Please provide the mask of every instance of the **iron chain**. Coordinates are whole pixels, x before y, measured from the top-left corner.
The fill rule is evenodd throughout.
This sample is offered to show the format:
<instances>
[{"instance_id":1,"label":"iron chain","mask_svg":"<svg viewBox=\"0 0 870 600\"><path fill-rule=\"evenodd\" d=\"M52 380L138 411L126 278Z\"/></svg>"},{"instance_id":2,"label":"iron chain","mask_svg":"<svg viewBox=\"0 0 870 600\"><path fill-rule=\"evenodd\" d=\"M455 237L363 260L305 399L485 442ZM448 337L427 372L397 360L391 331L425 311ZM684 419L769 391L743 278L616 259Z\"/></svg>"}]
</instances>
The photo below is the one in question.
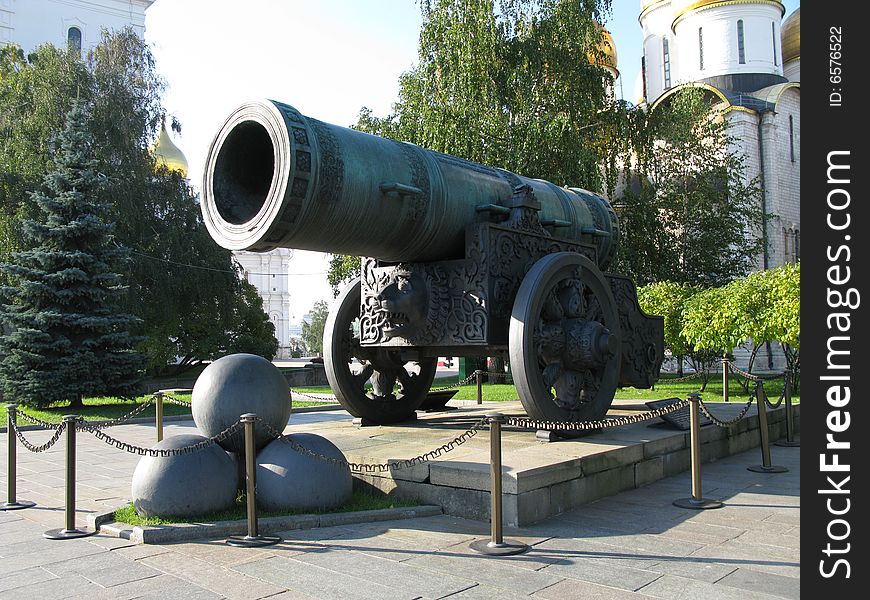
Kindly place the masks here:
<instances>
[{"instance_id":1,"label":"iron chain","mask_svg":"<svg viewBox=\"0 0 870 600\"><path fill-rule=\"evenodd\" d=\"M757 392L753 392L744 406L736 417L730 420L722 420L710 412L703 400L699 396L699 410L716 425L723 428L727 428L743 419L750 408L755 398Z\"/></svg>"},{"instance_id":2,"label":"iron chain","mask_svg":"<svg viewBox=\"0 0 870 600\"><path fill-rule=\"evenodd\" d=\"M178 399L169 394L163 393L162 394L164 401L177 405L188 408L192 407L192 403Z\"/></svg>"},{"instance_id":3,"label":"iron chain","mask_svg":"<svg viewBox=\"0 0 870 600\"><path fill-rule=\"evenodd\" d=\"M290 391L291 395L291 399L294 394L304 398L306 398L318 401L333 401L338 402L337 396L324 394L325 395L316 395L308 394L295 390L291 388Z\"/></svg>"},{"instance_id":4,"label":"iron chain","mask_svg":"<svg viewBox=\"0 0 870 600\"><path fill-rule=\"evenodd\" d=\"M56 430L63 427L62 422L61 424L55 423L50 423L37 418L27 414L19 409L20 410L16 410L16 415L22 418L30 423L41 427L45 429L49 429Z\"/></svg>"},{"instance_id":5,"label":"iron chain","mask_svg":"<svg viewBox=\"0 0 870 600\"><path fill-rule=\"evenodd\" d=\"M10 423L16 436L25 448L31 452L36 453L40 453L45 451L52 447L59 439L65 429L65 424L63 423L59 424L55 429L54 433L48 441L41 445L35 445L28 441L15 423Z\"/></svg>"},{"instance_id":6,"label":"iron chain","mask_svg":"<svg viewBox=\"0 0 870 600\"><path fill-rule=\"evenodd\" d=\"M143 448L114 438L105 433L99 428L80 421L76 428L93 434L97 439L126 452L143 456L160 457L177 456L196 452L223 441L233 435L243 427L242 423L237 422L214 436L191 445L180 448L166 449Z\"/></svg>"},{"instance_id":7,"label":"iron chain","mask_svg":"<svg viewBox=\"0 0 870 600\"><path fill-rule=\"evenodd\" d=\"M729 363L729 369L734 373L750 381L757 381L774 380L785 376L788 372L768 375L757 375L742 370L736 367L731 363Z\"/></svg>"},{"instance_id":8,"label":"iron chain","mask_svg":"<svg viewBox=\"0 0 870 600\"><path fill-rule=\"evenodd\" d=\"M508 416L506 423L513 426L531 429L552 430L585 431L627 425L663 416L681 409L688 405L689 400L680 400L680 401L652 411L608 419L592 421L584 421L568 422L537 420L524 417L514 417Z\"/></svg>"},{"instance_id":9,"label":"iron chain","mask_svg":"<svg viewBox=\"0 0 870 600\"><path fill-rule=\"evenodd\" d=\"M431 461L463 444L476 435L479 430L485 428L489 421L484 416L471 427L448 442L428 452L410 459L405 459L384 463L355 463L321 454L313 451L280 432L258 418L269 434L287 444L295 451L320 461L340 466L346 466L352 471L367 473L384 472L405 468Z\"/></svg>"},{"instance_id":10,"label":"iron chain","mask_svg":"<svg viewBox=\"0 0 870 600\"><path fill-rule=\"evenodd\" d=\"M153 398L142 401L144 402L125 415L108 421L90 421L84 420L81 422L86 423L92 427L102 429L123 424L144 411L153 402Z\"/></svg>"},{"instance_id":11,"label":"iron chain","mask_svg":"<svg viewBox=\"0 0 870 600\"><path fill-rule=\"evenodd\" d=\"M669 383L679 383L693 380L705 375L708 376L718 373L718 370L713 371L708 370L704 371L691 373L682 377L676 378L669 378L665 380L663 378L662 382Z\"/></svg>"},{"instance_id":12,"label":"iron chain","mask_svg":"<svg viewBox=\"0 0 870 600\"><path fill-rule=\"evenodd\" d=\"M785 397L786 387L788 385L787 380L781 391L778 399L775 404L769 401L768 397L765 392L764 399L767 406L771 409L777 409L783 402Z\"/></svg>"}]
</instances>

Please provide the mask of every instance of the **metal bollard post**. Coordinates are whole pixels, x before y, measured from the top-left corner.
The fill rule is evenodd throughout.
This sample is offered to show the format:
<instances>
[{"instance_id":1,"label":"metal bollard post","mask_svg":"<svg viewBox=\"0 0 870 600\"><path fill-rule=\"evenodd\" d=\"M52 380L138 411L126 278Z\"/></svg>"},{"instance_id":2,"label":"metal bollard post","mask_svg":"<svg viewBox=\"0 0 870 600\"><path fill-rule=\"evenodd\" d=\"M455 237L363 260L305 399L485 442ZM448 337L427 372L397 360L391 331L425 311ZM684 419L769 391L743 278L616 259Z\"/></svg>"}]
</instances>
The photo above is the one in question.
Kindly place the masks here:
<instances>
[{"instance_id":1,"label":"metal bollard post","mask_svg":"<svg viewBox=\"0 0 870 600\"><path fill-rule=\"evenodd\" d=\"M65 529L54 529L44 532L43 537L50 539L69 539L85 537L96 534L96 530L83 530L76 528L75 522L76 486L76 473L75 469L76 453L76 422L80 418L76 415L64 415L63 424L66 430L66 484Z\"/></svg>"},{"instance_id":2,"label":"metal bollard post","mask_svg":"<svg viewBox=\"0 0 870 600\"><path fill-rule=\"evenodd\" d=\"M32 507L36 504L31 501L19 501L16 499L17 493L17 465L16 442L15 428L17 421L17 405L13 403L5 406L7 413L7 445L8 449L7 458L7 501L0 504L0 511L18 510Z\"/></svg>"},{"instance_id":3,"label":"metal bollard post","mask_svg":"<svg viewBox=\"0 0 870 600\"><path fill-rule=\"evenodd\" d=\"M482 370L476 370L475 373L476 377L477 393L477 403L478 405L482 404Z\"/></svg>"},{"instance_id":4,"label":"metal bollard post","mask_svg":"<svg viewBox=\"0 0 870 600\"><path fill-rule=\"evenodd\" d=\"M153 394L155 401L155 419L157 442L163 441L163 400L164 394L162 391L158 391Z\"/></svg>"},{"instance_id":5,"label":"metal bollard post","mask_svg":"<svg viewBox=\"0 0 870 600\"><path fill-rule=\"evenodd\" d=\"M752 472L773 473L779 473L788 472L787 468L780 466L771 465L771 459L769 443L769 433L766 406L766 397L762 382L757 380L755 386L756 402L758 414L762 459L762 465L755 465L746 468Z\"/></svg>"},{"instance_id":6,"label":"metal bollard post","mask_svg":"<svg viewBox=\"0 0 870 600\"><path fill-rule=\"evenodd\" d=\"M225 543L235 547L260 547L274 545L283 541L281 537L275 536L259 536L256 507L256 464L255 455L256 451L254 427L256 422L256 414L248 413L240 416L240 421L244 424L246 476L247 516L248 533L244 536L230 536Z\"/></svg>"},{"instance_id":7,"label":"metal bollard post","mask_svg":"<svg viewBox=\"0 0 870 600\"><path fill-rule=\"evenodd\" d=\"M778 440L775 445L783 447L800 447L800 442L794 438L794 413L791 401L792 391L792 379L790 374L786 371L784 384L785 388L784 392L785 396L784 400L785 404L787 436L785 440Z\"/></svg>"},{"instance_id":8,"label":"metal bollard post","mask_svg":"<svg viewBox=\"0 0 870 600\"><path fill-rule=\"evenodd\" d=\"M723 502L703 498L702 491L701 468L700 429L699 406L701 396L698 392L689 393L690 409L690 447L692 482L692 497L684 498L673 501L673 505L683 508L702 510L703 509L714 509L723 507Z\"/></svg>"},{"instance_id":9,"label":"metal bollard post","mask_svg":"<svg viewBox=\"0 0 870 600\"><path fill-rule=\"evenodd\" d=\"M503 517L502 510L502 484L501 435L501 426L507 419L500 413L491 413L486 415L490 424L491 468L491 540L478 540L471 543L470 548L480 553L492 556L505 556L523 553L529 550L530 546L520 542L503 539L502 526Z\"/></svg>"},{"instance_id":10,"label":"metal bollard post","mask_svg":"<svg viewBox=\"0 0 870 600\"><path fill-rule=\"evenodd\" d=\"M729 400L729 362L727 357L723 357L723 401L727 403Z\"/></svg>"}]
</instances>

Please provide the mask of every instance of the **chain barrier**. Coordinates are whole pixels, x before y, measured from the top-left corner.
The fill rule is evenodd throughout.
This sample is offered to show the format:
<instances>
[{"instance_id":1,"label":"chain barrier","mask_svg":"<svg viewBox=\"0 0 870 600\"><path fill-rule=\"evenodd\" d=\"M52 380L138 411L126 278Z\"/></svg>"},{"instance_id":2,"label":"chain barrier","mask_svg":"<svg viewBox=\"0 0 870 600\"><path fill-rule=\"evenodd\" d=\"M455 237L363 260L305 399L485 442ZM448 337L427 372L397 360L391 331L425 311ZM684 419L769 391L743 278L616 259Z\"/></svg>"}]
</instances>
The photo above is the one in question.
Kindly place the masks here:
<instances>
[{"instance_id":1,"label":"chain barrier","mask_svg":"<svg viewBox=\"0 0 870 600\"><path fill-rule=\"evenodd\" d=\"M39 419L28 414L17 408L16 413L17 416L22 418L26 421L34 425L36 425L45 429L57 430L63 427L63 423L52 423Z\"/></svg>"},{"instance_id":2,"label":"chain barrier","mask_svg":"<svg viewBox=\"0 0 870 600\"><path fill-rule=\"evenodd\" d=\"M321 454L311 450L300 444L264 422L258 416L257 421L264 425L269 434L287 444L295 451L320 461L339 466L346 466L352 471L367 473L384 472L405 468L431 461L453 450L463 444L476 435L478 431L486 427L489 422L487 417L482 418L465 431L446 443L428 452L409 459L405 459L384 463L355 463Z\"/></svg>"},{"instance_id":3,"label":"chain barrier","mask_svg":"<svg viewBox=\"0 0 870 600\"><path fill-rule=\"evenodd\" d=\"M779 374L761 375L753 374L742 370L729 363L729 367L730 371L750 381L761 381L774 380L786 376L788 372L777 373Z\"/></svg>"},{"instance_id":4,"label":"chain barrier","mask_svg":"<svg viewBox=\"0 0 870 600\"><path fill-rule=\"evenodd\" d=\"M83 421L94 427L102 429L119 425L128 421L141 413L153 403L153 398L148 398L141 404L125 415L108 421ZM17 416L32 424L40 427L46 429L56 430L63 427L62 423L60 424L48 422L32 416L20 410L16 411Z\"/></svg>"},{"instance_id":5,"label":"chain barrier","mask_svg":"<svg viewBox=\"0 0 870 600\"><path fill-rule=\"evenodd\" d=\"M663 383L680 383L697 379L705 375L709 376L713 374L718 373L718 371L704 371L702 372L697 372L686 375L682 377L676 378L671 379L671 378L659 380Z\"/></svg>"},{"instance_id":6,"label":"chain barrier","mask_svg":"<svg viewBox=\"0 0 870 600\"><path fill-rule=\"evenodd\" d=\"M430 388L430 391L435 392L440 391L444 391L460 387L467 384L476 378L478 372L484 373L481 371L474 371L464 379L453 384L442 386L435 388Z\"/></svg>"},{"instance_id":7,"label":"chain barrier","mask_svg":"<svg viewBox=\"0 0 870 600\"><path fill-rule=\"evenodd\" d=\"M145 456L160 457L176 456L196 452L227 439L243 428L242 423L237 422L214 436L191 445L180 448L165 449L143 448L114 438L105 433L98 427L79 421L76 426L77 429L93 434L98 439L107 444L129 453Z\"/></svg>"},{"instance_id":8,"label":"chain barrier","mask_svg":"<svg viewBox=\"0 0 870 600\"><path fill-rule=\"evenodd\" d=\"M41 445L35 445L28 441L15 423L10 423L16 436L24 447L29 451L35 453L40 453L45 451L52 447L60 438L66 426L62 423L58 425L54 429L54 433L48 441Z\"/></svg>"},{"instance_id":9,"label":"chain barrier","mask_svg":"<svg viewBox=\"0 0 870 600\"><path fill-rule=\"evenodd\" d=\"M750 395L749 399L736 417L730 420L724 420L717 417L708 409L702 398L699 397L699 407L702 413L716 425L723 428L727 428L743 419L750 408L758 391L754 391Z\"/></svg>"},{"instance_id":10,"label":"chain barrier","mask_svg":"<svg viewBox=\"0 0 870 600\"><path fill-rule=\"evenodd\" d=\"M318 401L338 401L337 397L333 395L324 394L320 395L314 395L301 392L291 388L290 390L291 396L296 395L300 396L300 397Z\"/></svg>"},{"instance_id":11,"label":"chain barrier","mask_svg":"<svg viewBox=\"0 0 870 600\"><path fill-rule=\"evenodd\" d=\"M162 393L163 398L165 403L166 402L184 407L191 408L192 406L193 403L178 399L171 395L166 393Z\"/></svg>"},{"instance_id":12,"label":"chain barrier","mask_svg":"<svg viewBox=\"0 0 870 600\"><path fill-rule=\"evenodd\" d=\"M82 422L87 424L92 427L102 429L120 425L128 421L137 415L141 413L153 403L153 398L150 398L143 401L144 402L125 415L108 421L94 421L82 420Z\"/></svg>"},{"instance_id":13,"label":"chain barrier","mask_svg":"<svg viewBox=\"0 0 870 600\"><path fill-rule=\"evenodd\" d=\"M693 380L705 375L708 376L717 374L720 372L718 368L708 369L700 371L696 371L687 375L677 378L669 378L660 380L661 383L679 383ZM718 364L722 365L722 360L718 359Z\"/></svg>"},{"instance_id":14,"label":"chain barrier","mask_svg":"<svg viewBox=\"0 0 870 600\"><path fill-rule=\"evenodd\" d=\"M591 421L566 422L537 420L525 417L517 417L507 416L506 424L527 429L552 430L584 431L621 426L631 424L666 415L688 406L689 401L685 399L652 411L608 419Z\"/></svg>"},{"instance_id":15,"label":"chain barrier","mask_svg":"<svg viewBox=\"0 0 870 600\"><path fill-rule=\"evenodd\" d=\"M783 386L778 399L775 404L769 401L766 392L764 395L764 399L767 406L771 409L777 409L783 402L785 397L786 389L788 383L787 378Z\"/></svg>"}]
</instances>

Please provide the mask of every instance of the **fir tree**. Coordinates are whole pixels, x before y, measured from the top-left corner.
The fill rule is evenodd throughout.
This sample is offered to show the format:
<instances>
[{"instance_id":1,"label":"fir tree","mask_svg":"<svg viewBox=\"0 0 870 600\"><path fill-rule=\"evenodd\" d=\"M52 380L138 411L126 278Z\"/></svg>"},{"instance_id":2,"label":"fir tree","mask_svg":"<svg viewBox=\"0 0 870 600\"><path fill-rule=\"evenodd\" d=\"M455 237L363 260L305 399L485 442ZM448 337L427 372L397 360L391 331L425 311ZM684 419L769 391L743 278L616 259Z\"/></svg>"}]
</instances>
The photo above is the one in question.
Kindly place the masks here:
<instances>
[{"instance_id":1,"label":"fir tree","mask_svg":"<svg viewBox=\"0 0 870 600\"><path fill-rule=\"evenodd\" d=\"M0 271L8 275L12 284L0 289L0 321L6 334L0 337L0 378L7 398L29 405L40 406L68 400L71 407L81 406L82 397L108 394L125 395L134 391L145 357L132 349L137 340L128 332L137 318L116 312L119 298L125 289L116 270L126 251L113 240L111 223L104 221L107 206L98 199L105 179L96 168L94 141L87 128L87 116L81 102L76 101L67 115L65 127L56 141L54 166L45 177L42 190L30 194L37 209L35 217L22 223L26 250L13 254L10 262L0 265Z\"/></svg>"}]
</instances>

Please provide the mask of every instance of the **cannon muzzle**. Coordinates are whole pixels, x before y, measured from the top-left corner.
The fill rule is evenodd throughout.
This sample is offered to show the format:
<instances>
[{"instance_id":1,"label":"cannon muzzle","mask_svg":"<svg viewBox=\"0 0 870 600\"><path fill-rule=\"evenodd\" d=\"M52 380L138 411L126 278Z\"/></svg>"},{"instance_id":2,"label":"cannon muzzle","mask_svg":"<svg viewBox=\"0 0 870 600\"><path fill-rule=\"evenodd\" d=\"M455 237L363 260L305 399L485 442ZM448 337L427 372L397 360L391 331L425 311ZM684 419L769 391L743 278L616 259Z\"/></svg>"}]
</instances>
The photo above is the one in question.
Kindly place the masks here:
<instances>
[{"instance_id":1,"label":"cannon muzzle","mask_svg":"<svg viewBox=\"0 0 870 600\"><path fill-rule=\"evenodd\" d=\"M219 245L232 250L268 251L280 247L372 257L383 261L408 262L456 259L464 256L466 226L483 221L498 222L507 218L509 202L518 186L529 185L539 205L538 218L554 237L596 245L598 264L604 270L617 249L619 229L615 214L607 201L589 192L515 174L418 147L318 121L274 100L244 103L229 116L210 146L204 178L202 212L209 232Z\"/></svg>"}]
</instances>

